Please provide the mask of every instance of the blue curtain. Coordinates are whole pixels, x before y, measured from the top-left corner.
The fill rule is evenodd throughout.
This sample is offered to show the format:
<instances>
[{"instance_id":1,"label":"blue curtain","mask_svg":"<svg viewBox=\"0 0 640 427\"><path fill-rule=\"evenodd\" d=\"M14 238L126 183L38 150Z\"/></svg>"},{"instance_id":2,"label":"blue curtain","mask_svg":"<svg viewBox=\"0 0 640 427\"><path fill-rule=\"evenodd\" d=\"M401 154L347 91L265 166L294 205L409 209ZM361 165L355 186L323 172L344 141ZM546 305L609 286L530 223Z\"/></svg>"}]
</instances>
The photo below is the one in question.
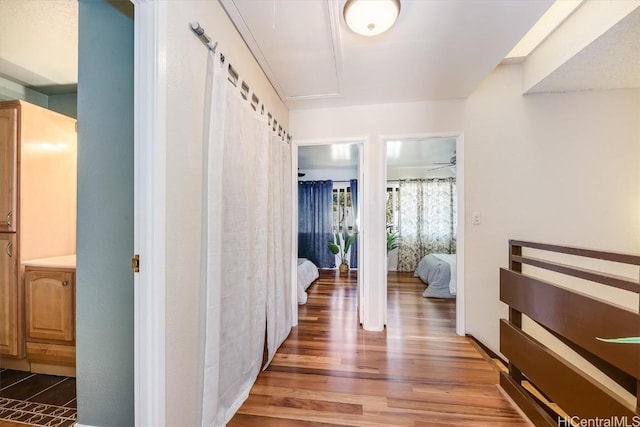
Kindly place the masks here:
<instances>
[{"instance_id":1,"label":"blue curtain","mask_svg":"<svg viewBox=\"0 0 640 427\"><path fill-rule=\"evenodd\" d=\"M350 183L351 201L352 205L354 220L354 233L355 239L353 244L350 249L351 256L350 261L350 268L357 268L358 264L357 259L358 261L358 181L355 179L351 179Z\"/></svg>"},{"instance_id":2,"label":"blue curtain","mask_svg":"<svg viewBox=\"0 0 640 427\"><path fill-rule=\"evenodd\" d=\"M331 180L325 181L298 181L298 257L308 259L321 268L335 268L335 256L328 250L327 243L334 240L332 227L333 221L333 207L332 194L333 184Z\"/></svg>"}]
</instances>

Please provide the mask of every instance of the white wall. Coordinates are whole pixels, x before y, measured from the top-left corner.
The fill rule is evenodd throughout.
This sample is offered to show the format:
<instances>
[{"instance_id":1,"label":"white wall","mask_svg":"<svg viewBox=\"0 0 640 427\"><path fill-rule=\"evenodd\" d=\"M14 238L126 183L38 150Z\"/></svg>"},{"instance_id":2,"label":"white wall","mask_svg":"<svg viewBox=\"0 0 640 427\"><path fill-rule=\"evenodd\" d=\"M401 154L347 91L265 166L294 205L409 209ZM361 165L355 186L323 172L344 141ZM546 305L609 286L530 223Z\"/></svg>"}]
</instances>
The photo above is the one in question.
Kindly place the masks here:
<instances>
[{"instance_id":1,"label":"white wall","mask_svg":"<svg viewBox=\"0 0 640 427\"><path fill-rule=\"evenodd\" d=\"M342 138L358 135L368 137L369 151L365 150L365 161L374 165L368 183L381 189L384 185L384 148L380 139L381 135L426 134L464 130L465 150L465 203L466 207L465 242L466 330L497 352L499 348L499 317L506 314L506 308L499 300L498 268L507 266L508 239L513 238L590 247L598 249L640 253L640 138L640 90L596 91L522 96L522 70L520 65L499 66L466 101L379 105L346 108L291 111L292 133L302 139ZM372 195L368 210L379 217L380 229L384 229L384 202L381 191L369 188ZM470 225L470 212L482 212L481 225ZM382 238L366 245L370 252L385 243ZM382 289L377 281L385 279L372 277L376 291Z\"/></svg>"},{"instance_id":2,"label":"white wall","mask_svg":"<svg viewBox=\"0 0 640 427\"><path fill-rule=\"evenodd\" d=\"M499 66L468 99L465 112L466 182L466 211L468 219L474 210L482 213L482 224L466 226L466 241L467 331L495 350L499 349L498 328L498 312L506 317L506 307L498 301L498 267L507 265L508 238L512 238L588 247L604 250L640 253L640 90L592 91L522 96L522 71L519 65Z\"/></svg>"},{"instance_id":3,"label":"white wall","mask_svg":"<svg viewBox=\"0 0 640 427\"><path fill-rule=\"evenodd\" d=\"M367 201L365 206L361 200L360 218L361 222L360 232L363 239L364 249L361 254L361 283L365 283L368 288L364 299L363 327L370 330L382 330L385 322L385 305L384 290L386 286L386 239L385 194L386 150L384 139L431 135L436 136L450 136L463 128L464 100L374 105L312 110L296 110L290 112L291 131L297 141L330 140L364 140L363 149L364 176L360 185L361 191Z\"/></svg>"},{"instance_id":4,"label":"white wall","mask_svg":"<svg viewBox=\"0 0 640 427\"><path fill-rule=\"evenodd\" d=\"M198 388L202 380L198 372L198 362L201 352L198 335L200 314L197 309L200 305L199 274L200 266L202 151L204 101L207 49L193 34L188 26L191 21L198 21L210 37L219 42L219 49L255 92L286 130L288 126L288 111L268 82L219 3L215 1L186 0L177 2L166 2L168 21L166 63L167 97L166 125L167 139L167 164L166 257L168 261L166 271L166 426L198 425Z\"/></svg>"}]
</instances>

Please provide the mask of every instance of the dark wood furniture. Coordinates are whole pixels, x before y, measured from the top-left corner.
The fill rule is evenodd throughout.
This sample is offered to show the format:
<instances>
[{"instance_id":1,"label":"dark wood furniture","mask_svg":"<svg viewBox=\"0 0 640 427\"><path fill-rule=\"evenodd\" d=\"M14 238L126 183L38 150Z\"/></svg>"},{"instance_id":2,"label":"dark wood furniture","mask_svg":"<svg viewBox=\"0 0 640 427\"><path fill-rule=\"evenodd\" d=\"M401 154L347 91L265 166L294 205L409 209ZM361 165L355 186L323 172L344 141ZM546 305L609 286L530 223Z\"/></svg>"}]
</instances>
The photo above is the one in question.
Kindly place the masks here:
<instances>
[{"instance_id":1,"label":"dark wood furniture","mask_svg":"<svg viewBox=\"0 0 640 427\"><path fill-rule=\"evenodd\" d=\"M623 418L631 425L634 420L640 420L640 344L604 342L598 338L640 337L640 316L638 306L634 312L597 297L561 286L568 277L579 278L607 287L622 289L633 299L639 292L640 286L637 280L548 260L562 256L574 260L594 259L640 267L640 256L513 240L509 244L509 269L500 269L500 300L509 306L509 320L502 319L500 325L500 350L509 360L509 371L502 374L500 383L505 390L537 426L570 425L567 420L558 417L522 386L522 381L527 380L549 399L576 421L583 420ZM572 362L559 355L522 329L523 314L537 323L635 397L635 406L585 373ZM523 273L523 265L554 272L554 283ZM543 259L531 257L530 252L545 254Z\"/></svg>"}]
</instances>

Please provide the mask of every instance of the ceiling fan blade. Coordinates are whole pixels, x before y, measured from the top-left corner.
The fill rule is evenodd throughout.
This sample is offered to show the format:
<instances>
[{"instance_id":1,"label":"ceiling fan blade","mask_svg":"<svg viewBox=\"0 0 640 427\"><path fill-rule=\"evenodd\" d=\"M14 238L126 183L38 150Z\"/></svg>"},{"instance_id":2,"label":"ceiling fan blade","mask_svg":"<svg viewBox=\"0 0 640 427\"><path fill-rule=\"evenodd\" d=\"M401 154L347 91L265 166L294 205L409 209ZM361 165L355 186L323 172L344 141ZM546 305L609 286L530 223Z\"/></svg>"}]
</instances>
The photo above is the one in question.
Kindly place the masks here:
<instances>
[{"instance_id":1,"label":"ceiling fan blade","mask_svg":"<svg viewBox=\"0 0 640 427\"><path fill-rule=\"evenodd\" d=\"M438 166L431 168L428 169L428 171L433 171L450 167L455 167L455 164L447 163L442 163L438 164L436 163Z\"/></svg>"}]
</instances>

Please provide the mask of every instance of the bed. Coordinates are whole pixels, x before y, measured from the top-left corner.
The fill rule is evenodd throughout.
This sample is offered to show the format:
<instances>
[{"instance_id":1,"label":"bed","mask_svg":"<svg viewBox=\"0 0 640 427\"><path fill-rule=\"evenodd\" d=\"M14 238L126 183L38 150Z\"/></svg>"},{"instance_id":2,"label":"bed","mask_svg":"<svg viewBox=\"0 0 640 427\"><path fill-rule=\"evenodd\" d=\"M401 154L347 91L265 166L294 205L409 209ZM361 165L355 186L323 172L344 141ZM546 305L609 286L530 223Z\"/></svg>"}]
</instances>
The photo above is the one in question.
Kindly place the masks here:
<instances>
[{"instance_id":1,"label":"bed","mask_svg":"<svg viewBox=\"0 0 640 427\"><path fill-rule=\"evenodd\" d=\"M457 291L457 267L455 254L429 254L421 259L416 270L415 275L428 285L423 293L423 297L442 298L455 298Z\"/></svg>"},{"instance_id":2,"label":"bed","mask_svg":"<svg viewBox=\"0 0 640 427\"><path fill-rule=\"evenodd\" d=\"M319 277L319 271L315 264L304 258L299 258L297 265L297 299L299 306L307 303L307 295L306 291L311 284Z\"/></svg>"}]
</instances>

